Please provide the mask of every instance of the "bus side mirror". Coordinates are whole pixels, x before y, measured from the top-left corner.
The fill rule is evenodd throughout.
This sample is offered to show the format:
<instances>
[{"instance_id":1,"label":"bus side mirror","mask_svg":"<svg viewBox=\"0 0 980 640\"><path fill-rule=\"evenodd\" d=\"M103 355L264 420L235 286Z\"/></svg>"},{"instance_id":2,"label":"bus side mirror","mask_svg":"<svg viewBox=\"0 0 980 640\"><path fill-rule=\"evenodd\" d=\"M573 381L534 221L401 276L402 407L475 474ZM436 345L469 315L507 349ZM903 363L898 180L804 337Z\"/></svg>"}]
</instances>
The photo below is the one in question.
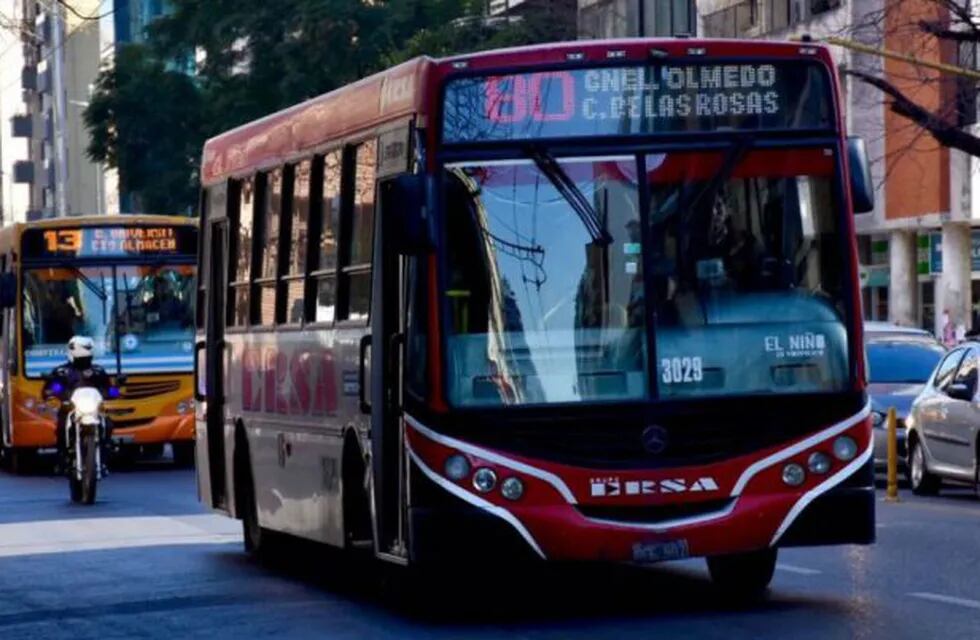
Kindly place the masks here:
<instances>
[{"instance_id":1,"label":"bus side mirror","mask_svg":"<svg viewBox=\"0 0 980 640\"><path fill-rule=\"evenodd\" d=\"M849 179L853 208L855 213L868 213L874 211L875 197L870 167L865 142L862 138L852 136L847 139L848 162L850 173Z\"/></svg>"},{"instance_id":2,"label":"bus side mirror","mask_svg":"<svg viewBox=\"0 0 980 640\"><path fill-rule=\"evenodd\" d=\"M425 203L425 175L413 174L403 174L381 183L381 199L384 228L383 233L386 245L398 254L407 255L418 255L428 251L433 247Z\"/></svg>"},{"instance_id":3,"label":"bus side mirror","mask_svg":"<svg viewBox=\"0 0 980 640\"><path fill-rule=\"evenodd\" d=\"M5 272L0 277L0 308L4 309L16 307L16 275L12 272Z\"/></svg>"}]
</instances>

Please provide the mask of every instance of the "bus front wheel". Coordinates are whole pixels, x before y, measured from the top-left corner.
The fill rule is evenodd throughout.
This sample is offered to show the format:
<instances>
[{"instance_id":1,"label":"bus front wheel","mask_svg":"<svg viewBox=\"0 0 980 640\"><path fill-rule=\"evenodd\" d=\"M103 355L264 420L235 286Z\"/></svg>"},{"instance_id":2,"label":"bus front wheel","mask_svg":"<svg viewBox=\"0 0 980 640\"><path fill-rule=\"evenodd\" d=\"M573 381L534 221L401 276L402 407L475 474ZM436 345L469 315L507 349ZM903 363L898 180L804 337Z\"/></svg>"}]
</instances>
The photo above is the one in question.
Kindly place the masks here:
<instances>
[{"instance_id":1,"label":"bus front wheel","mask_svg":"<svg viewBox=\"0 0 980 640\"><path fill-rule=\"evenodd\" d=\"M777 550L773 548L763 550L736 554L707 557L707 565L713 582L725 595L751 599L761 597L766 591L773 576L777 557Z\"/></svg>"}]
</instances>

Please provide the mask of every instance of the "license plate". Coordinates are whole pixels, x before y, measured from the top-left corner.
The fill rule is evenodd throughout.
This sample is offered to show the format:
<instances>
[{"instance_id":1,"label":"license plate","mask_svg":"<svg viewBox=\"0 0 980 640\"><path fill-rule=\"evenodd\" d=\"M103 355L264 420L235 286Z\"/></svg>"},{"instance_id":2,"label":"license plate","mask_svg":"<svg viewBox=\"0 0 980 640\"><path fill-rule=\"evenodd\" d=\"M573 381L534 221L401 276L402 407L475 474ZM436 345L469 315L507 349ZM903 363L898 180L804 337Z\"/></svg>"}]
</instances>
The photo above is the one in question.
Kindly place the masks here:
<instances>
[{"instance_id":1,"label":"license plate","mask_svg":"<svg viewBox=\"0 0 980 640\"><path fill-rule=\"evenodd\" d=\"M135 442L135 436L129 434L123 435L113 436L113 440L117 445L128 444Z\"/></svg>"},{"instance_id":2,"label":"license plate","mask_svg":"<svg viewBox=\"0 0 980 640\"><path fill-rule=\"evenodd\" d=\"M651 543L637 543L633 545L633 561L639 563L653 563L686 558L689 556L688 542L682 539L670 541Z\"/></svg>"}]
</instances>

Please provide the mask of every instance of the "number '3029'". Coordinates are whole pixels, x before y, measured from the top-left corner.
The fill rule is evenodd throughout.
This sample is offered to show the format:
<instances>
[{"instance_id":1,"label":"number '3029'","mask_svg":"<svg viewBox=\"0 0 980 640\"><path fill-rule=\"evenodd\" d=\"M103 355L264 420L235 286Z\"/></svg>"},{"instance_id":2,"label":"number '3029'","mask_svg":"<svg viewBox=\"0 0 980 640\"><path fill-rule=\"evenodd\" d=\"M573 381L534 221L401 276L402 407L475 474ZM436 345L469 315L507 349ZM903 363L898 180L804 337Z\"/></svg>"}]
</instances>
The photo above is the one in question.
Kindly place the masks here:
<instances>
[{"instance_id":1,"label":"number '3029'","mask_svg":"<svg viewBox=\"0 0 980 640\"><path fill-rule=\"evenodd\" d=\"M661 381L665 384L674 384L695 383L703 381L703 365L702 358L698 356L684 357L663 358L660 363L661 367Z\"/></svg>"}]
</instances>

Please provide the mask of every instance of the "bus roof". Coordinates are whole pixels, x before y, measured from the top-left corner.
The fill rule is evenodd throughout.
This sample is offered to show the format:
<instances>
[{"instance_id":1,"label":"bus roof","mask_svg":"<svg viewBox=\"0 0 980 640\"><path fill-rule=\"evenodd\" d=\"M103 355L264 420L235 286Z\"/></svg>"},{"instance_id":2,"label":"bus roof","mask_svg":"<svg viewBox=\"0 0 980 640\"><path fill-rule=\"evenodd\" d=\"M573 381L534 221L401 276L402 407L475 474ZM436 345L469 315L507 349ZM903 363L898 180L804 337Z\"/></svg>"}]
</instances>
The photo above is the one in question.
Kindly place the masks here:
<instances>
[{"instance_id":1,"label":"bus roof","mask_svg":"<svg viewBox=\"0 0 980 640\"><path fill-rule=\"evenodd\" d=\"M815 58L829 65L833 63L829 50L820 44L715 39L707 40L682 38L664 39L639 39L635 38L554 43L495 50L438 59L420 57L211 138L205 143L202 164L202 183L207 186L236 175L247 174L289 161L303 154L326 148L366 130L416 114L425 116L430 77L439 78L462 69L476 70L513 66L566 64L573 53L577 62L607 62L612 58L647 60L656 49L660 58L699 56L718 58Z\"/></svg>"},{"instance_id":2,"label":"bus roof","mask_svg":"<svg viewBox=\"0 0 980 640\"><path fill-rule=\"evenodd\" d=\"M94 215L72 216L45 219L16 224L22 228L52 228L98 226L159 224L182 225L197 225L197 219L192 217L143 214L121 214L117 215Z\"/></svg>"}]
</instances>

